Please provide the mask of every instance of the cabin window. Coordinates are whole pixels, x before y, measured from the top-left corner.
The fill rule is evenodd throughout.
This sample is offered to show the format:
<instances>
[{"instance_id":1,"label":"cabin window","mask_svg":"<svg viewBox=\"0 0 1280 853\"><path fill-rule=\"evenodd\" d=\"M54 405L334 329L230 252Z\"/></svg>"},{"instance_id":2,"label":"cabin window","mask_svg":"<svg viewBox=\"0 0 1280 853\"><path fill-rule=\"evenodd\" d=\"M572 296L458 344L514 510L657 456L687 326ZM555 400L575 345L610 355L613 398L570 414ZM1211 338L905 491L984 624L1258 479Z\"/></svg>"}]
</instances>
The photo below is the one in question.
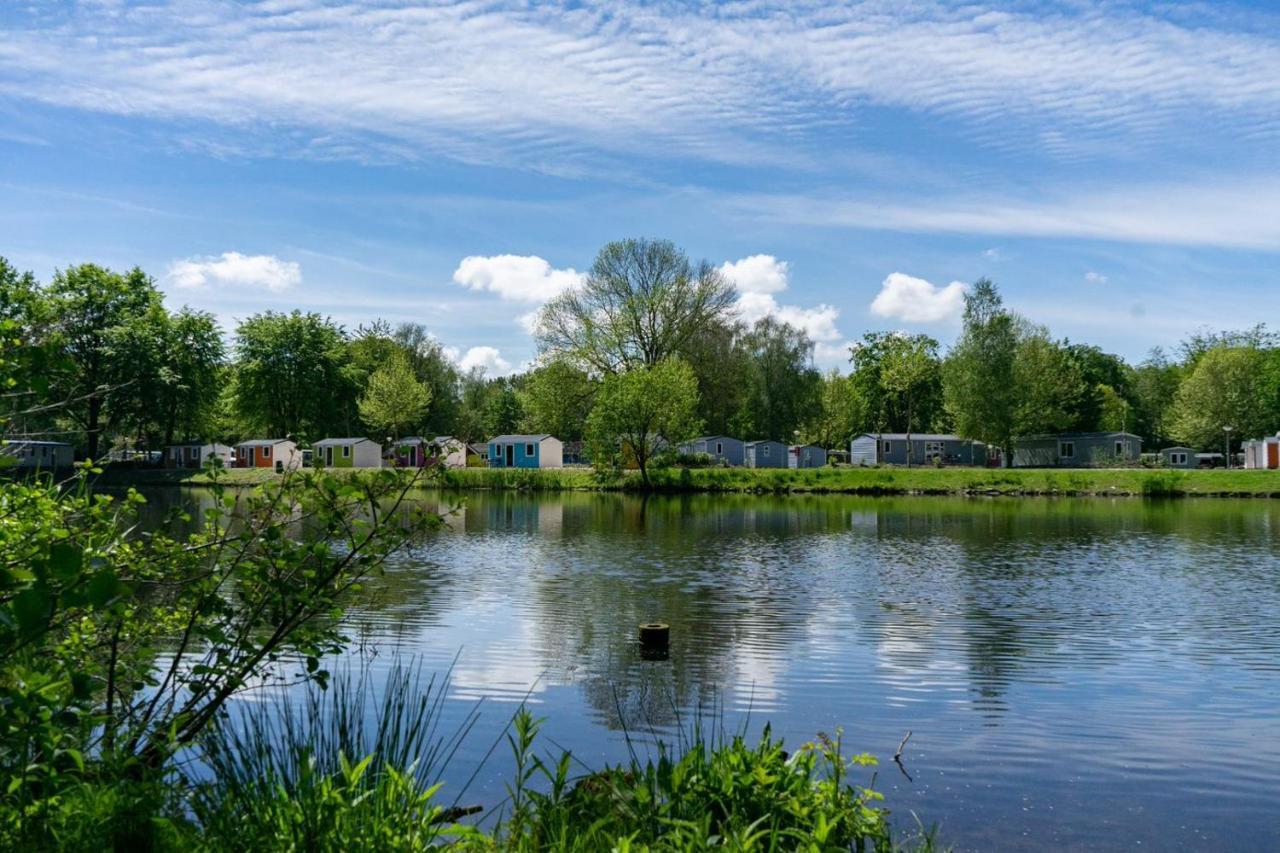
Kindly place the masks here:
<instances>
[{"instance_id":1,"label":"cabin window","mask_svg":"<svg viewBox=\"0 0 1280 853\"><path fill-rule=\"evenodd\" d=\"M1059 457L1066 459L1074 459L1074 442L1069 441L1059 442Z\"/></svg>"},{"instance_id":2,"label":"cabin window","mask_svg":"<svg viewBox=\"0 0 1280 853\"><path fill-rule=\"evenodd\" d=\"M1176 452L1171 454L1170 457L1171 464L1186 464L1187 460L1187 453Z\"/></svg>"},{"instance_id":3,"label":"cabin window","mask_svg":"<svg viewBox=\"0 0 1280 853\"><path fill-rule=\"evenodd\" d=\"M269 446L263 446L261 452L262 458L266 459L271 457L272 453L272 448Z\"/></svg>"},{"instance_id":4,"label":"cabin window","mask_svg":"<svg viewBox=\"0 0 1280 853\"><path fill-rule=\"evenodd\" d=\"M886 454L890 453L892 450L892 442L887 440L882 441L882 452Z\"/></svg>"},{"instance_id":5,"label":"cabin window","mask_svg":"<svg viewBox=\"0 0 1280 853\"><path fill-rule=\"evenodd\" d=\"M723 453L723 446L721 442L717 442L715 446L715 452L718 456Z\"/></svg>"},{"instance_id":6,"label":"cabin window","mask_svg":"<svg viewBox=\"0 0 1280 853\"><path fill-rule=\"evenodd\" d=\"M171 449L171 459L178 460L180 453L180 449L175 447Z\"/></svg>"},{"instance_id":7,"label":"cabin window","mask_svg":"<svg viewBox=\"0 0 1280 853\"><path fill-rule=\"evenodd\" d=\"M768 458L770 455L770 445L763 445L761 448L761 453L764 458Z\"/></svg>"},{"instance_id":8,"label":"cabin window","mask_svg":"<svg viewBox=\"0 0 1280 853\"><path fill-rule=\"evenodd\" d=\"M342 448L342 454L341 454L343 458L350 458L351 447L348 445L343 445Z\"/></svg>"}]
</instances>

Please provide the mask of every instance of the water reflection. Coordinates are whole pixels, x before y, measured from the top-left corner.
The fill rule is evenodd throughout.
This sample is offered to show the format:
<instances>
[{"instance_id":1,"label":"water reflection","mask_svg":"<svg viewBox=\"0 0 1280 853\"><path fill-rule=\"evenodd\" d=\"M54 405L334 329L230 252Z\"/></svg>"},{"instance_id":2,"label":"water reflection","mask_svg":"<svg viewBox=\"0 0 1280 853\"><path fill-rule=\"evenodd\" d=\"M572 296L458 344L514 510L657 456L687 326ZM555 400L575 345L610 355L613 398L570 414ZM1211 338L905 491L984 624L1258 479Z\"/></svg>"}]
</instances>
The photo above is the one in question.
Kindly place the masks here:
<instances>
[{"instance_id":1,"label":"water reflection","mask_svg":"<svg viewBox=\"0 0 1280 853\"><path fill-rule=\"evenodd\" d=\"M1268 849L1280 833L1280 789L1273 768L1280 757L1280 562L1276 560L1277 502L697 496L639 498L622 495L475 493L432 541L393 562L348 616L352 635L385 658L398 651L425 656L428 668L444 669L461 648L453 681L457 699L538 703L557 742L587 756L619 756L623 731L667 736L701 708L718 708L732 721L749 713L796 740L843 725L857 746L890 756L904 732L912 729L912 784L887 772L880 777L903 816L910 808L942 824L948 841L962 848L1155 845ZM672 625L669 660L644 661L637 646L637 625L655 619ZM199 501L201 495L169 492L168 500ZM449 506L447 494L422 497Z\"/></svg>"}]
</instances>

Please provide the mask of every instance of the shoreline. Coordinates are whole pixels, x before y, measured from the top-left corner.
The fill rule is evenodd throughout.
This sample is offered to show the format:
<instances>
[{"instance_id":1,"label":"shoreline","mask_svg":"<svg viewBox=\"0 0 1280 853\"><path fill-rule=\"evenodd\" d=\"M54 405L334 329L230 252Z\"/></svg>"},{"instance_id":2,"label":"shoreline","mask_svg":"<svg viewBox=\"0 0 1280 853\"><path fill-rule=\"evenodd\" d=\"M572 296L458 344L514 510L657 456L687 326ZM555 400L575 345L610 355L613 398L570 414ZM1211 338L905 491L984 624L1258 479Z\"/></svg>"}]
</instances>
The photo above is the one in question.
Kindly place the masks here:
<instances>
[{"instance_id":1,"label":"shoreline","mask_svg":"<svg viewBox=\"0 0 1280 853\"><path fill-rule=\"evenodd\" d=\"M478 490L540 492L577 491L649 493L826 494L902 496L925 495L1033 497L1191 497L1280 498L1280 472L1237 469L1077 469L851 468L814 469L674 468L651 471L649 487L643 486L637 472L599 473L589 468L536 469L448 469L434 476L430 486L449 490L468 491ZM106 487L149 486L207 487L212 481L202 470L170 470L106 469L91 482ZM253 488L284 476L266 469L230 469L219 474L222 485L232 488ZM328 469L328 473L344 477L359 476L371 469Z\"/></svg>"}]
</instances>

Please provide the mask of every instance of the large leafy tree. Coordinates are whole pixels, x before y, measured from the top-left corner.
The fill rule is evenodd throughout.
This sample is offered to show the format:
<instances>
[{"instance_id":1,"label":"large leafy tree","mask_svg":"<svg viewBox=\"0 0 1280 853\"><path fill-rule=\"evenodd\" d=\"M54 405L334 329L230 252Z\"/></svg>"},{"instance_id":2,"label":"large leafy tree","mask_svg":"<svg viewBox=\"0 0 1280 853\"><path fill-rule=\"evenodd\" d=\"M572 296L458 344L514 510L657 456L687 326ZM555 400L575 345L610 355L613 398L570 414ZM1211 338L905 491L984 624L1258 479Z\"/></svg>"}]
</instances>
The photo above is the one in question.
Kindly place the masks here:
<instances>
[{"instance_id":1,"label":"large leafy tree","mask_svg":"<svg viewBox=\"0 0 1280 853\"><path fill-rule=\"evenodd\" d=\"M744 349L748 357L745 373L746 398L744 402L743 428L748 436L781 440L790 443L797 431L811 416L818 403L821 375L813 365L814 344L803 330L768 316L759 320L744 337Z\"/></svg>"},{"instance_id":2,"label":"large leafy tree","mask_svg":"<svg viewBox=\"0 0 1280 853\"><path fill-rule=\"evenodd\" d=\"M1051 339L1045 327L1022 323L1014 371L1014 385L1017 395L1014 423L1015 435L1026 435L1059 432L1075 428L1083 399L1092 392L1079 367L1078 363L1062 345Z\"/></svg>"},{"instance_id":3,"label":"large leafy tree","mask_svg":"<svg viewBox=\"0 0 1280 853\"><path fill-rule=\"evenodd\" d=\"M398 438L407 430L419 424L426 413L431 401L431 388L418 379L403 352L394 351L384 364L370 375L363 395L359 401L359 412L366 425L380 437L385 433Z\"/></svg>"},{"instance_id":4,"label":"large leafy tree","mask_svg":"<svg viewBox=\"0 0 1280 853\"><path fill-rule=\"evenodd\" d=\"M533 433L549 433L569 442L583 438L586 419L590 413L598 383L584 371L565 360L555 359L531 371L526 378L523 389L520 393L524 415L524 429Z\"/></svg>"},{"instance_id":5,"label":"large leafy tree","mask_svg":"<svg viewBox=\"0 0 1280 853\"><path fill-rule=\"evenodd\" d=\"M1224 439L1224 427L1231 427L1234 437L1242 438L1273 433L1276 428L1267 404L1266 370L1268 357L1263 351L1253 347L1220 346L1203 353L1176 393L1170 412L1170 431L1173 439L1195 448L1220 448Z\"/></svg>"},{"instance_id":6,"label":"large leafy tree","mask_svg":"<svg viewBox=\"0 0 1280 853\"><path fill-rule=\"evenodd\" d=\"M334 431L350 432L353 425L348 416L354 409L356 385L346 369L346 337L341 327L316 313L295 311L288 314L268 312L252 316L241 323L236 331L236 401L238 413L248 428L265 431L271 436L297 435L317 438Z\"/></svg>"},{"instance_id":7,"label":"large leafy tree","mask_svg":"<svg viewBox=\"0 0 1280 853\"><path fill-rule=\"evenodd\" d=\"M705 261L695 264L675 244L665 240L629 239L606 244L600 251L582 285L570 289L548 303L540 313L536 336L543 351L568 357L590 371L603 375L642 366L652 366L683 352L696 337L728 319L737 293L717 269Z\"/></svg>"},{"instance_id":8,"label":"large leafy tree","mask_svg":"<svg viewBox=\"0 0 1280 853\"><path fill-rule=\"evenodd\" d=\"M153 280L137 267L123 274L89 263L58 271L47 291L52 328L57 344L66 358L66 367L54 378L57 392L65 402L62 412L84 431L89 457L97 457L103 434L145 399L146 376L133 361L134 353L116 344L126 328L154 315L162 300Z\"/></svg>"},{"instance_id":9,"label":"large leafy tree","mask_svg":"<svg viewBox=\"0 0 1280 853\"><path fill-rule=\"evenodd\" d=\"M393 332L393 338L404 351L417 378L430 388L431 400L425 419L424 429L435 434L456 434L456 422L460 411L459 376L458 369L445 352L440 342L428 332L425 326L417 323L407 322L398 325Z\"/></svg>"},{"instance_id":10,"label":"large leafy tree","mask_svg":"<svg viewBox=\"0 0 1280 853\"><path fill-rule=\"evenodd\" d=\"M966 295L962 334L947 357L944 367L944 398L947 411L958 434L1004 450L1006 459L1012 459L1012 443L1018 392L1014 380L1018 340L1015 320L1006 309L995 285L988 279L980 279Z\"/></svg>"},{"instance_id":11,"label":"large leafy tree","mask_svg":"<svg viewBox=\"0 0 1280 853\"><path fill-rule=\"evenodd\" d=\"M937 342L928 336L920 334L913 335L897 334L887 339L881 371L883 385L890 392L898 396L903 405L907 440L907 465L911 465L911 434L914 424L915 402L922 396L931 394L938 382L940 367Z\"/></svg>"},{"instance_id":12,"label":"large leafy tree","mask_svg":"<svg viewBox=\"0 0 1280 853\"><path fill-rule=\"evenodd\" d=\"M609 375L603 380L588 422L588 432L601 449L619 446L622 453L635 461L643 482L648 483L648 466L654 455L666 446L676 444L695 435L700 427L697 415L697 381L692 369L682 360L670 359L655 365L637 367L627 372Z\"/></svg>"},{"instance_id":13,"label":"large leafy tree","mask_svg":"<svg viewBox=\"0 0 1280 853\"><path fill-rule=\"evenodd\" d=\"M1132 370L1130 384L1132 391L1135 427L1149 447L1164 447L1171 439L1168 423L1168 414L1181 381L1182 371L1180 366L1172 362L1160 347L1152 349L1145 360Z\"/></svg>"},{"instance_id":14,"label":"large leafy tree","mask_svg":"<svg viewBox=\"0 0 1280 853\"><path fill-rule=\"evenodd\" d=\"M201 437L209 433L214 410L220 393L223 368L224 346L220 330L213 315L185 308L172 315L157 302L144 314L120 326L113 335L111 344L119 382L132 382L136 392L123 401L128 404L118 418L120 425L130 427L137 436L160 446L170 445L180 433L183 438Z\"/></svg>"},{"instance_id":15,"label":"large leafy tree","mask_svg":"<svg viewBox=\"0 0 1280 853\"><path fill-rule=\"evenodd\" d=\"M933 428L946 416L942 404L941 362L936 358L937 342L922 335L922 340L911 342L912 337L896 332L869 332L850 348L850 360L853 366L850 376L850 386L855 398L854 411L859 412L863 422L856 425L855 432L904 432L910 429ZM922 346L933 354L931 362L934 369L912 388L910 427L907 415L907 402L902 392L889 380L888 365L895 352L904 346Z\"/></svg>"},{"instance_id":16,"label":"large leafy tree","mask_svg":"<svg viewBox=\"0 0 1280 853\"><path fill-rule=\"evenodd\" d=\"M679 355L693 368L698 383L699 395L699 416L708 432L715 434L745 434L744 411L751 365L751 357L745 346L745 325L738 321L722 321L710 325L687 342Z\"/></svg>"}]
</instances>

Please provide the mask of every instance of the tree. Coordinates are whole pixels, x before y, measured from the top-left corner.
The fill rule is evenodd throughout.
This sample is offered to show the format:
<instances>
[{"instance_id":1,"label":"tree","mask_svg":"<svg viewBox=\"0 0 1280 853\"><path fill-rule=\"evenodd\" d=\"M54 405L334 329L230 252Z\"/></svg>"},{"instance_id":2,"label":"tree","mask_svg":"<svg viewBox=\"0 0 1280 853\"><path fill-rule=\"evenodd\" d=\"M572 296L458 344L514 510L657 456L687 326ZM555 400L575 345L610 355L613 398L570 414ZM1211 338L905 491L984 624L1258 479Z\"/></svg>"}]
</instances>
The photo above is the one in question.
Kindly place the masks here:
<instances>
[{"instance_id":1,"label":"tree","mask_svg":"<svg viewBox=\"0 0 1280 853\"><path fill-rule=\"evenodd\" d=\"M497 435L516 433L524 416L520 397L511 378L501 377L486 382L485 397L481 420L486 434L491 437Z\"/></svg>"},{"instance_id":2,"label":"tree","mask_svg":"<svg viewBox=\"0 0 1280 853\"><path fill-rule=\"evenodd\" d=\"M180 431L186 439L206 434L219 396L225 345L213 315L185 308L173 315L157 302L144 314L118 327L110 337L117 383L132 382L135 393L128 395L115 419L120 426L129 425L137 437L163 447L170 445Z\"/></svg>"},{"instance_id":3,"label":"tree","mask_svg":"<svg viewBox=\"0 0 1280 853\"><path fill-rule=\"evenodd\" d=\"M713 434L743 434L747 432L744 410L751 355L746 351L744 340L746 328L740 321L723 321L711 324L687 343L680 352L680 357L693 368L698 381L699 397L699 416L704 425L704 429Z\"/></svg>"},{"instance_id":4,"label":"tree","mask_svg":"<svg viewBox=\"0 0 1280 853\"><path fill-rule=\"evenodd\" d=\"M1015 435L1026 435L1061 432L1074 428L1081 408L1081 400L1091 391L1084 379L1078 365L1065 348L1051 339L1045 327L1022 323L1014 371L1014 385L1017 397L1014 421Z\"/></svg>"},{"instance_id":5,"label":"tree","mask_svg":"<svg viewBox=\"0 0 1280 853\"><path fill-rule=\"evenodd\" d=\"M674 445L695 435L700 427L696 412L698 397L696 378L690 366L678 359L670 359L655 365L637 367L627 372L609 375L603 380L588 422L588 432L601 447L620 445L622 452L634 459L644 483L648 484L648 465L653 456L665 446Z\"/></svg>"},{"instance_id":6,"label":"tree","mask_svg":"<svg viewBox=\"0 0 1280 853\"><path fill-rule=\"evenodd\" d=\"M1151 447L1161 447L1169 443L1168 413L1181 382L1182 369L1170 361L1160 347L1152 349L1144 361L1132 370L1130 382L1133 398L1135 429Z\"/></svg>"},{"instance_id":7,"label":"tree","mask_svg":"<svg viewBox=\"0 0 1280 853\"><path fill-rule=\"evenodd\" d=\"M125 326L142 320L160 305L161 297L151 278L136 267L123 275L90 263L57 272L48 290L53 329L58 345L66 356L66 369L54 378L57 391L66 402L63 412L85 432L88 455L96 459L104 430L112 426L117 415L123 414L146 397L141 397L145 366L136 364L128 350L114 346Z\"/></svg>"},{"instance_id":8,"label":"tree","mask_svg":"<svg viewBox=\"0 0 1280 853\"><path fill-rule=\"evenodd\" d=\"M550 301L540 313L536 335L541 350L574 360L587 370L601 374L620 372L639 366L653 366L682 352L695 338L717 324L727 321L736 297L735 291L715 267L704 261L695 265L673 243L663 240L629 239L610 243L601 249L583 283Z\"/></svg>"},{"instance_id":9,"label":"tree","mask_svg":"<svg viewBox=\"0 0 1280 853\"><path fill-rule=\"evenodd\" d=\"M812 363L814 345L804 331L769 316L758 321L744 337L743 347L748 358L745 368L746 397L744 401L742 425L746 434L791 442L795 432L810 418L817 404L821 376Z\"/></svg>"},{"instance_id":10,"label":"tree","mask_svg":"<svg viewBox=\"0 0 1280 853\"><path fill-rule=\"evenodd\" d=\"M358 404L360 415L366 425L380 436L386 434L399 438L405 430L419 423L429 407L431 399L431 389L416 377L406 357L398 350L393 352L387 362L370 375L365 391Z\"/></svg>"},{"instance_id":11,"label":"tree","mask_svg":"<svg viewBox=\"0 0 1280 853\"><path fill-rule=\"evenodd\" d=\"M235 382L237 411L249 428L266 431L272 437L291 435L318 437L338 427L335 431L352 432L347 414L353 407L357 386L344 368L346 361L346 337L341 327L315 313L304 314L296 310L289 314L270 312L255 315L240 323L236 333L236 363Z\"/></svg>"},{"instance_id":12,"label":"tree","mask_svg":"<svg viewBox=\"0 0 1280 853\"><path fill-rule=\"evenodd\" d=\"M456 425L460 407L459 387L460 379L457 367L445 352L440 342L421 324L406 322L397 326L392 337L403 349L416 376L431 389L431 402L425 417L425 430L435 434L457 434Z\"/></svg>"},{"instance_id":13,"label":"tree","mask_svg":"<svg viewBox=\"0 0 1280 853\"><path fill-rule=\"evenodd\" d=\"M834 368L821 378L816 414L807 422L802 432L805 441L827 448L846 448L865 418L859 408L860 398L854 393L850 377L843 376Z\"/></svg>"},{"instance_id":14,"label":"tree","mask_svg":"<svg viewBox=\"0 0 1280 853\"><path fill-rule=\"evenodd\" d=\"M854 410L863 420L855 426L855 432L908 431L906 401L901 393L890 387L886 380L886 362L894 348L901 345L902 334L895 332L869 332L850 348L850 360L853 366L849 382L855 398ZM943 419L941 365L935 356L932 371L920 385L913 389L911 423L913 427L932 427ZM930 344L936 354L937 342L925 337Z\"/></svg>"},{"instance_id":15,"label":"tree","mask_svg":"<svg viewBox=\"0 0 1280 853\"><path fill-rule=\"evenodd\" d=\"M1003 449L1005 459L1012 459L1014 420L1018 394L1014 379L1018 341L1014 318L1004 309L1002 300L993 282L986 278L978 280L966 295L962 334L944 364L943 379L945 405L958 435Z\"/></svg>"},{"instance_id":16,"label":"tree","mask_svg":"<svg viewBox=\"0 0 1280 853\"><path fill-rule=\"evenodd\" d=\"M1263 374L1267 359L1263 352L1255 348L1219 346L1203 353L1176 393L1170 412L1170 431L1175 440L1194 448L1217 448L1224 439L1224 426L1230 426L1237 437L1268 434L1276 429L1267 412Z\"/></svg>"},{"instance_id":17,"label":"tree","mask_svg":"<svg viewBox=\"0 0 1280 853\"><path fill-rule=\"evenodd\" d=\"M928 385L937 381L940 365L937 353L937 342L926 335L910 335L901 334L892 336L887 340L882 370L882 381L887 390L900 396L905 406L905 429L907 440L907 462L908 468L912 462L911 437L913 422L913 404L919 393L928 390Z\"/></svg>"},{"instance_id":18,"label":"tree","mask_svg":"<svg viewBox=\"0 0 1280 853\"><path fill-rule=\"evenodd\" d=\"M520 395L524 416L524 429L532 433L548 433L567 441L575 441L583 438L585 422L591 410L597 385L586 372L564 360L556 359L533 370L526 378L524 387Z\"/></svg>"}]
</instances>

